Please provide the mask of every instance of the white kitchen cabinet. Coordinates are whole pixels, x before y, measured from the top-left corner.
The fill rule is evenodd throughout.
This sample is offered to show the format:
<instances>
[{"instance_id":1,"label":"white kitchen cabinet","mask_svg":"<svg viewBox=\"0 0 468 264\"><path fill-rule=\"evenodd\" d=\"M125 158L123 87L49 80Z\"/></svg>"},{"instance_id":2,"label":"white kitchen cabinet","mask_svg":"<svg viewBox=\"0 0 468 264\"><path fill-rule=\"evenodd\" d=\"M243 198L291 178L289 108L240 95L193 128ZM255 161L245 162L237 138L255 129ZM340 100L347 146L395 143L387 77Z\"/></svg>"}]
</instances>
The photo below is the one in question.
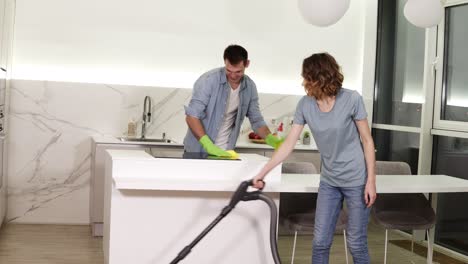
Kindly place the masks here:
<instances>
[{"instance_id":1,"label":"white kitchen cabinet","mask_svg":"<svg viewBox=\"0 0 468 264\"><path fill-rule=\"evenodd\" d=\"M5 22L6 8L6 0L0 0L0 67L6 69L6 58L4 61L5 54L4 56L4 51L6 47L6 45L4 45L4 41L6 38Z\"/></svg>"},{"instance_id":2,"label":"white kitchen cabinet","mask_svg":"<svg viewBox=\"0 0 468 264\"><path fill-rule=\"evenodd\" d=\"M4 218L6 214L7 203L6 194L6 178L5 180L6 172L6 165L5 167L6 161L5 157L6 149L4 148L5 144L5 135L2 133L0 133L0 226L2 225Z\"/></svg>"},{"instance_id":3,"label":"white kitchen cabinet","mask_svg":"<svg viewBox=\"0 0 468 264\"><path fill-rule=\"evenodd\" d=\"M11 67L10 51L11 51L13 31L15 6L16 1L12 0L0 0L0 79L0 226L5 218L7 207L7 160L8 136L8 118L7 118L9 110L9 93L10 86L7 71Z\"/></svg>"},{"instance_id":4,"label":"white kitchen cabinet","mask_svg":"<svg viewBox=\"0 0 468 264\"><path fill-rule=\"evenodd\" d=\"M14 1L10 0L0 0L0 68L7 69L7 65L11 44L13 28L14 5Z\"/></svg>"},{"instance_id":5,"label":"white kitchen cabinet","mask_svg":"<svg viewBox=\"0 0 468 264\"><path fill-rule=\"evenodd\" d=\"M144 149L144 146L134 145L103 144L95 144L92 153L90 193L90 221L92 229L93 236L102 236L103 231L102 228L103 217L104 207L104 189L105 157L105 151L109 149Z\"/></svg>"}]
</instances>

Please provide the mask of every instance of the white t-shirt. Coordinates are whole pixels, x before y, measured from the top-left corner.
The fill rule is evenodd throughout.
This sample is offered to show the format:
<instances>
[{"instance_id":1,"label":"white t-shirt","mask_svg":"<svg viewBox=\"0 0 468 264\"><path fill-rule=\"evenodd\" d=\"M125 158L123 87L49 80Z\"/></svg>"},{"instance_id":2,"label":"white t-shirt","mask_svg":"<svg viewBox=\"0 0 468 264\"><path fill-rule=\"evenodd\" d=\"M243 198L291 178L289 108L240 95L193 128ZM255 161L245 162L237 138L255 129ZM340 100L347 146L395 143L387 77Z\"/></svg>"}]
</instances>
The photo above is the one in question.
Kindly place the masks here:
<instances>
[{"instance_id":1,"label":"white t-shirt","mask_svg":"<svg viewBox=\"0 0 468 264\"><path fill-rule=\"evenodd\" d=\"M217 146L223 149L226 149L233 126L236 119L239 103L239 96L240 84L237 89L230 89L230 93L227 104L226 109L224 116L224 119L220 127L215 143Z\"/></svg>"}]
</instances>

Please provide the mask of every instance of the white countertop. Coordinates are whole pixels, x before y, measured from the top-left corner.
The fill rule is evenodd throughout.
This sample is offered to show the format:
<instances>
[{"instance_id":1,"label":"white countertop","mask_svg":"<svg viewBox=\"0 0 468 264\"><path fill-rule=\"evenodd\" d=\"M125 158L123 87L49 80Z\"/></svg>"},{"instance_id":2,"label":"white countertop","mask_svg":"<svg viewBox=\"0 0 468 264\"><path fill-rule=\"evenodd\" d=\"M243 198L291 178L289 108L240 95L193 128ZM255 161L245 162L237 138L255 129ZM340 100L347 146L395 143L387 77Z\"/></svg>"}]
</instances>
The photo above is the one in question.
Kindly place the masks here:
<instances>
[{"instance_id":1,"label":"white countertop","mask_svg":"<svg viewBox=\"0 0 468 264\"><path fill-rule=\"evenodd\" d=\"M468 180L466 180L444 175L377 175L377 193L436 193L459 192L468 192ZM117 189L139 189L162 190L195 191L234 191L240 183L239 181L208 181L186 180L182 181L178 180L163 180L143 178L136 176L132 178L114 178ZM267 183L264 192L296 192L300 193L309 192L318 192L320 174L282 174L280 183Z\"/></svg>"},{"instance_id":2,"label":"white countertop","mask_svg":"<svg viewBox=\"0 0 468 264\"><path fill-rule=\"evenodd\" d=\"M134 145L139 145L160 146L164 146L183 147L183 143L173 143L151 142L125 141L122 141L116 137L111 135L105 136L98 135L96 136L92 136L92 140L96 143L101 144L111 144ZM261 144L246 142L238 142L235 148L259 149L273 149L272 147L266 144ZM294 150L304 150L317 151L317 146L314 144L308 145L296 144Z\"/></svg>"},{"instance_id":3,"label":"white countertop","mask_svg":"<svg viewBox=\"0 0 468 264\"><path fill-rule=\"evenodd\" d=\"M229 191L236 187L241 181L253 178L263 167L270 159L264 156L252 153L239 153L239 159L234 160L216 159L194 159L175 157L154 157L142 150L110 149L107 152L106 164L117 189L159 190L214 191ZM270 172L270 182L279 183L281 178L281 169L279 165Z\"/></svg>"}]
</instances>

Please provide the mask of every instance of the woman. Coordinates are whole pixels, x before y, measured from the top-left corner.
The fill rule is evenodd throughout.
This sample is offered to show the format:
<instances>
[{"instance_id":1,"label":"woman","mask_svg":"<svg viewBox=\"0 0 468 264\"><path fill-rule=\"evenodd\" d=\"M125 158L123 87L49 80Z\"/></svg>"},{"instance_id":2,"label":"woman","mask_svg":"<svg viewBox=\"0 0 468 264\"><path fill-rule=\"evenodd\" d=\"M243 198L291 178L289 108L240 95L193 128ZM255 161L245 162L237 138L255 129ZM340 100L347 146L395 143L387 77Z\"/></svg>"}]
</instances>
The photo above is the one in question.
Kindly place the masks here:
<instances>
[{"instance_id":1,"label":"woman","mask_svg":"<svg viewBox=\"0 0 468 264\"><path fill-rule=\"evenodd\" d=\"M308 124L316 142L321 155L322 162L321 175L316 210L312 260L313 264L322 263L328 263L329 253L338 216L344 199L346 203L348 212L348 222L346 227L348 247L356 264L370 263L367 242L367 227L370 208L376 198L375 156L374 145L367 120L367 115L361 96L355 91L342 88L343 76L340 71L340 67L332 56L327 53L318 53L304 59L302 69L303 85L307 94L298 102L292 129L284 142L270 160L253 180L254 187L262 189L264 185L263 180L269 171L287 158L293 149L305 124Z\"/></svg>"}]
</instances>

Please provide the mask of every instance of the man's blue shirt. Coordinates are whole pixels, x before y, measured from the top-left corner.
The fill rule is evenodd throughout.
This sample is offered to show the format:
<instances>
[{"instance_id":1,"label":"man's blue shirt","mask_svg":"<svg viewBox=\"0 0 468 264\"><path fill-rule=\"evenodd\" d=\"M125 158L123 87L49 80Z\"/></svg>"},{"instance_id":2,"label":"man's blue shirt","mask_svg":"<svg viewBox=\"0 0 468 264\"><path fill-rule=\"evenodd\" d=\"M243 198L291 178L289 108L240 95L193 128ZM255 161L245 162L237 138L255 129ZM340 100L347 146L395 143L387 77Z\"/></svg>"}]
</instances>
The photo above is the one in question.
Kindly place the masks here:
<instances>
[{"instance_id":1,"label":"man's blue shirt","mask_svg":"<svg viewBox=\"0 0 468 264\"><path fill-rule=\"evenodd\" d=\"M231 89L227 81L225 68L221 67L210 71L204 74L195 82L191 99L188 105L184 107L186 115L196 117L201 121L206 133L214 143L224 118L227 102ZM234 149L244 118L248 117L252 127L255 132L258 128L266 125L259 108L258 95L255 83L245 74L241 81L239 95L239 105L234 126L230 135L227 149ZM205 152L198 141L192 133L189 128L184 140L184 149L188 152Z\"/></svg>"}]
</instances>

